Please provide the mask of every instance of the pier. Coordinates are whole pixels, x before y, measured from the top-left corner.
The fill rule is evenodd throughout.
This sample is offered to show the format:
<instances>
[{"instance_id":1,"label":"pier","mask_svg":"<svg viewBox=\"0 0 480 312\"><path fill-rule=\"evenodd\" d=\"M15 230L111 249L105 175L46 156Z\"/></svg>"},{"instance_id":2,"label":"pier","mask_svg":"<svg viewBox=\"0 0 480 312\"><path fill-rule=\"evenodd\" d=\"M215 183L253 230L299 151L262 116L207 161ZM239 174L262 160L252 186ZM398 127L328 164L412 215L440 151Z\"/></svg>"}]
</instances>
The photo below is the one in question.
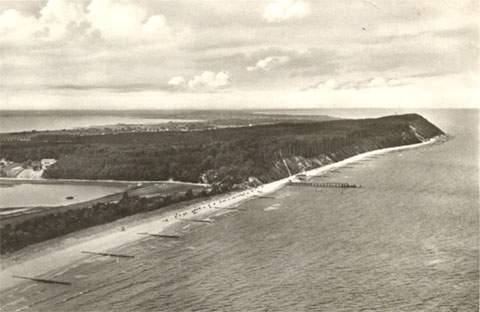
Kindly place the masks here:
<instances>
[{"instance_id":1,"label":"pier","mask_svg":"<svg viewBox=\"0 0 480 312\"><path fill-rule=\"evenodd\" d=\"M307 187L328 188L360 188L361 186L359 185L347 183L327 182L326 183L308 182L295 182L289 181L288 184L290 186L300 186Z\"/></svg>"}]
</instances>

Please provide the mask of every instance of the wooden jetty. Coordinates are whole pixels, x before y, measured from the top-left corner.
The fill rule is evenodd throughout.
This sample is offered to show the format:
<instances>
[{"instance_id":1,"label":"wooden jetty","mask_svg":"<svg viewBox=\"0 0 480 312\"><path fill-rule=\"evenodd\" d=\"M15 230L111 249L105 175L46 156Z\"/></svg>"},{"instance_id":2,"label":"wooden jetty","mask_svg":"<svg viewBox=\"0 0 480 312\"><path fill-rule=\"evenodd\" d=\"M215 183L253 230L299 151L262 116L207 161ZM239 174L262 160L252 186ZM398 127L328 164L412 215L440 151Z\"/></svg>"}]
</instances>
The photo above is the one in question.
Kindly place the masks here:
<instances>
[{"instance_id":1,"label":"wooden jetty","mask_svg":"<svg viewBox=\"0 0 480 312\"><path fill-rule=\"evenodd\" d=\"M137 233L138 235L142 235L155 237L162 238L179 239L182 237L180 235L162 234L155 234L143 232L144 233Z\"/></svg>"},{"instance_id":2,"label":"wooden jetty","mask_svg":"<svg viewBox=\"0 0 480 312\"><path fill-rule=\"evenodd\" d=\"M263 199L275 199L275 197L273 196L256 196L256 198Z\"/></svg>"},{"instance_id":3,"label":"wooden jetty","mask_svg":"<svg viewBox=\"0 0 480 312\"><path fill-rule=\"evenodd\" d=\"M22 276L14 275L11 277L15 278L29 280L42 283L54 284L67 285L69 286L73 283L63 281L53 280L49 279L37 278Z\"/></svg>"},{"instance_id":4,"label":"wooden jetty","mask_svg":"<svg viewBox=\"0 0 480 312\"><path fill-rule=\"evenodd\" d=\"M121 254L109 253L99 252L85 251L81 251L82 253L94 255L105 256L115 257L124 258L133 258L136 256L131 255Z\"/></svg>"},{"instance_id":5,"label":"wooden jetty","mask_svg":"<svg viewBox=\"0 0 480 312\"><path fill-rule=\"evenodd\" d=\"M330 188L357 188L361 187L360 185L345 183L328 182L324 183L308 182L294 182L290 181L289 183L288 181L288 185L293 186L305 186L309 187Z\"/></svg>"}]
</instances>

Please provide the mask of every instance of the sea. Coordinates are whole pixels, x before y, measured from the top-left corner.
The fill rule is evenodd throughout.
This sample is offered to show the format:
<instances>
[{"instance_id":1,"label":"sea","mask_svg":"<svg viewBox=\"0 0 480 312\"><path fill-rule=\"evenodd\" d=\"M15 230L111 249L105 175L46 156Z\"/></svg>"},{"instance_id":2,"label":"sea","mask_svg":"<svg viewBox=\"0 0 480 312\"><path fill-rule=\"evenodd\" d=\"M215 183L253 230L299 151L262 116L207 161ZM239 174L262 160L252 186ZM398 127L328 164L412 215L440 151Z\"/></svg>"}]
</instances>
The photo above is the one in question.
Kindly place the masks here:
<instances>
[{"instance_id":1,"label":"sea","mask_svg":"<svg viewBox=\"0 0 480 312\"><path fill-rule=\"evenodd\" d=\"M194 122L199 120L173 119L163 118L142 110L126 111L116 110L118 111L100 111L62 110L40 111L0 111L0 133L4 133L28 131L63 130L101 126L108 126L122 124L134 125L143 124L161 124L171 122Z\"/></svg>"},{"instance_id":2,"label":"sea","mask_svg":"<svg viewBox=\"0 0 480 312\"><path fill-rule=\"evenodd\" d=\"M41 284L27 281L2 293L0 303L3 311L302 311L479 311L479 249L478 110L420 110L425 117L449 134L449 140L414 149L398 151L368 158L316 178L316 181L356 183L363 187L355 189L324 189L288 186L267 197L248 201L227 213L221 210L212 216L216 223L178 224L168 232L182 235L182 239L175 240L144 238L120 248L114 252L136 255L135 258L123 259L92 256L50 273L48 277L72 282L72 286ZM364 110L361 117L371 117L395 112L391 110ZM342 111L343 117L349 117L348 111Z\"/></svg>"}]
</instances>

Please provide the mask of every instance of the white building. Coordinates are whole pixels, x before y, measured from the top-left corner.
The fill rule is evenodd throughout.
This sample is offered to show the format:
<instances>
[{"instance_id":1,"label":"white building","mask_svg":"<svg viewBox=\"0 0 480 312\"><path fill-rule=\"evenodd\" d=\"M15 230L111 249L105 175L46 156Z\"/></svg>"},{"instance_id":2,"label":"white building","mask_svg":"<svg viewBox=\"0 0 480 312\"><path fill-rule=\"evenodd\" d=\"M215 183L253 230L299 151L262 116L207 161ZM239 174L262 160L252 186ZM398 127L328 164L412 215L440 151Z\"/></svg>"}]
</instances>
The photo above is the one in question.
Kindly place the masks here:
<instances>
[{"instance_id":1,"label":"white building","mask_svg":"<svg viewBox=\"0 0 480 312\"><path fill-rule=\"evenodd\" d=\"M44 170L55 163L56 163L56 160L54 159L43 159L42 158L41 163L42 170Z\"/></svg>"}]
</instances>

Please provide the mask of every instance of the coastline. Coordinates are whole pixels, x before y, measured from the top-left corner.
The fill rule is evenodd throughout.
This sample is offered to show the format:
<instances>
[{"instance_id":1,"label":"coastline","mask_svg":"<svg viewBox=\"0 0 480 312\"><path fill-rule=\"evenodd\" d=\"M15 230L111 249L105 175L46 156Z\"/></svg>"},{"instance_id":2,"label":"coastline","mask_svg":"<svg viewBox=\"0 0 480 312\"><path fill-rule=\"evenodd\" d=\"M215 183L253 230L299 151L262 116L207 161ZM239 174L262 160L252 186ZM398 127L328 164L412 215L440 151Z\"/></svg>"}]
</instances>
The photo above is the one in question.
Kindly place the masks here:
<instances>
[{"instance_id":1,"label":"coastline","mask_svg":"<svg viewBox=\"0 0 480 312\"><path fill-rule=\"evenodd\" d=\"M143 185L158 184L179 184L197 186L208 186L207 184L201 183L186 182L170 180L164 181L138 181L116 180L105 180L97 179L99 180L76 179L42 179L12 178L0 177L0 183L17 184L68 184L89 185L93 185L118 186L129 186L141 184Z\"/></svg>"},{"instance_id":2,"label":"coastline","mask_svg":"<svg viewBox=\"0 0 480 312\"><path fill-rule=\"evenodd\" d=\"M262 185L256 188L233 193L222 194L201 202L187 205L175 210L165 211L144 220L139 224L129 226L123 231L118 231L118 228L108 227L104 225L99 226L100 233L84 237L82 236L89 232L83 230L75 234L80 238L74 239L69 239L69 242L63 242L61 246L53 248L47 254L37 251L28 255L25 260L6 266L4 262L16 255L10 255L2 260L2 268L0 272L0 290L4 290L19 284L21 280L12 278L12 275L40 276L82 260L90 256L81 253L82 250L94 250L98 252L104 252L139 240L145 237L136 234L140 232L159 233L183 219L208 215L219 209L224 209L262 195L274 192L285 186L292 177L289 177ZM318 175L328 171L363 159L372 156L390 152L415 148L431 144L438 141L440 137L435 137L425 142L370 151L324 166L304 172L307 176Z\"/></svg>"}]
</instances>

